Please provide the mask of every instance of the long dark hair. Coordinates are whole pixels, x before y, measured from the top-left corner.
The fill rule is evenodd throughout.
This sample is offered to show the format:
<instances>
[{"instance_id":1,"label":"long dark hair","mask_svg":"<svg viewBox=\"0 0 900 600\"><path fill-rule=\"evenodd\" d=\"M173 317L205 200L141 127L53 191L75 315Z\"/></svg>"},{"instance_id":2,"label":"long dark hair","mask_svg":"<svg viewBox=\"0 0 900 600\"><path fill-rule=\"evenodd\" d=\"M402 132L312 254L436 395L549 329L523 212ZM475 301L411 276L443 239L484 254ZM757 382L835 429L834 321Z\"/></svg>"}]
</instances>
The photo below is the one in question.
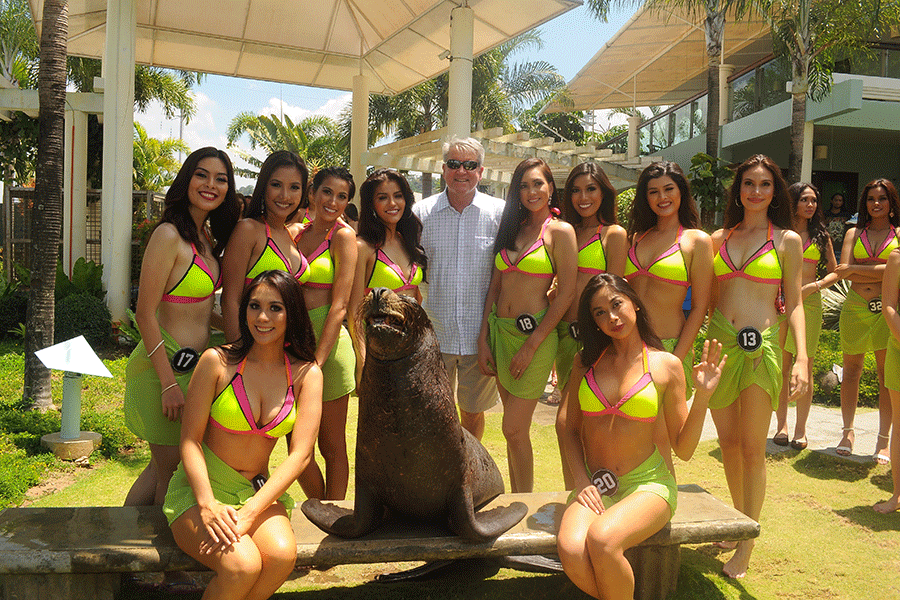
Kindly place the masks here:
<instances>
[{"instance_id":1,"label":"long dark hair","mask_svg":"<svg viewBox=\"0 0 900 600\"><path fill-rule=\"evenodd\" d=\"M651 180L666 176L672 179L679 189L681 199L678 214L678 219L683 228L694 229L699 228L699 215L691 192L690 185L681 168L677 163L666 161L652 163L643 170L639 177L636 189L628 231L628 239L633 239L634 235L648 230L656 226L658 217L649 204L647 196L647 190Z\"/></svg>"},{"instance_id":2,"label":"long dark hair","mask_svg":"<svg viewBox=\"0 0 900 600\"><path fill-rule=\"evenodd\" d=\"M244 291L240 302L238 319L239 323L240 338L233 343L222 346L223 350L231 363L237 363L245 358L254 344L254 339L247 323L247 309L253 293L260 285L269 285L279 292L286 311L285 351L301 361L315 362L315 337L300 285L293 277L281 270L267 270L256 276Z\"/></svg>"},{"instance_id":3,"label":"long dark hair","mask_svg":"<svg viewBox=\"0 0 900 600\"><path fill-rule=\"evenodd\" d=\"M314 176L310 191L315 193L327 178L334 178L346 181L349 187L348 194L348 200L352 200L355 194L356 186L352 175L348 169L338 166L330 166L319 170Z\"/></svg>"},{"instance_id":4,"label":"long dark hair","mask_svg":"<svg viewBox=\"0 0 900 600\"><path fill-rule=\"evenodd\" d=\"M198 229L190 215L190 201L188 197L189 183L194 176L199 162L209 157L221 159L226 168L228 183L228 189L222 203L208 214L207 218L213 241L212 253L218 260L225 248L235 225L240 217L241 207L237 199L233 168L229 157L225 152L213 147L204 147L188 155L166 194L164 202L165 209L157 226L162 223L172 223L182 238L198 247L203 247Z\"/></svg>"},{"instance_id":5,"label":"long dark hair","mask_svg":"<svg viewBox=\"0 0 900 600\"><path fill-rule=\"evenodd\" d=\"M815 243L820 252L820 260L824 260L827 246L830 236L824 222L822 207L822 199L821 194L817 188L812 184L801 182L797 182L788 187L788 192L791 202L791 206L792 214L796 217L798 205L801 197L806 190L810 190L815 194L817 203L815 212L811 218L807 221L807 232L809 239Z\"/></svg>"},{"instance_id":6,"label":"long dark hair","mask_svg":"<svg viewBox=\"0 0 900 600\"><path fill-rule=\"evenodd\" d=\"M738 166L730 189L728 201L725 208L723 227L728 228L734 227L744 220L744 208L741 202L740 197L743 176L746 171L760 165L766 168L771 174L775 186L773 198L768 207L767 212L769 221L781 229L792 229L792 217L790 201L787 191L787 185L782 176L780 168L768 157L760 153L749 158Z\"/></svg>"},{"instance_id":7,"label":"long dark hair","mask_svg":"<svg viewBox=\"0 0 900 600\"><path fill-rule=\"evenodd\" d=\"M252 196L244 216L248 218L252 218L263 221L265 213L265 198L269 181L276 170L283 167L294 167L300 172L302 184L301 201L306 194L308 184L309 172L303 159L291 151L279 150L269 155L261 166L253 192ZM288 223L301 208L299 204L287 217Z\"/></svg>"},{"instance_id":8,"label":"long dark hair","mask_svg":"<svg viewBox=\"0 0 900 600\"><path fill-rule=\"evenodd\" d=\"M372 173L360 186L360 210L358 235L376 249L384 244L386 237L386 227L374 211L374 198L379 185L390 181L397 184L404 196L405 204L403 213L397 225L397 231L400 235L400 240L411 262L418 264L423 269L427 269L427 258L420 242L423 227L421 222L412 212L415 197L405 177L394 169L379 169Z\"/></svg>"},{"instance_id":9,"label":"long dark hair","mask_svg":"<svg viewBox=\"0 0 900 600\"><path fill-rule=\"evenodd\" d=\"M585 162L574 167L568 176L564 187L562 205L562 218L574 226L581 223L582 217L574 207L572 200L572 190L575 180L582 175L588 175L600 188L602 195L602 200L598 211L599 215L598 221L603 225L617 224L616 201L617 193L607 176L598 163L592 162Z\"/></svg>"},{"instance_id":10,"label":"long dark hair","mask_svg":"<svg viewBox=\"0 0 900 600\"><path fill-rule=\"evenodd\" d=\"M502 216L493 250L495 254L504 249L515 250L515 242L522 225L526 217L527 210L522 206L520 198L520 186L525 173L530 169L539 168L542 175L553 188L549 198L549 205L551 209L558 209L558 195L551 169L546 162L539 158L529 158L519 163L514 172L508 190L505 207Z\"/></svg>"},{"instance_id":11,"label":"long dark hair","mask_svg":"<svg viewBox=\"0 0 900 600\"><path fill-rule=\"evenodd\" d=\"M867 207L867 198L868 194L873 188L880 187L884 189L890 205L890 211L889 222L894 227L900 226L900 203L897 190L893 183L889 179L879 178L870 182L863 188L858 205L857 229L860 230L866 227L871 220Z\"/></svg>"},{"instance_id":12,"label":"long dark hair","mask_svg":"<svg viewBox=\"0 0 900 600\"><path fill-rule=\"evenodd\" d=\"M596 293L605 286L611 286L615 292L627 297L634 304L636 311L636 325L642 341L649 347L661 350L664 348L660 339L653 330L650 324L646 309L635 291L622 277L608 273L600 273L592 277L585 286L580 298L578 308L578 339L584 345L581 353L582 363L586 366L592 365L612 342L611 338L600 329L593 317L591 310L591 301Z\"/></svg>"}]
</instances>

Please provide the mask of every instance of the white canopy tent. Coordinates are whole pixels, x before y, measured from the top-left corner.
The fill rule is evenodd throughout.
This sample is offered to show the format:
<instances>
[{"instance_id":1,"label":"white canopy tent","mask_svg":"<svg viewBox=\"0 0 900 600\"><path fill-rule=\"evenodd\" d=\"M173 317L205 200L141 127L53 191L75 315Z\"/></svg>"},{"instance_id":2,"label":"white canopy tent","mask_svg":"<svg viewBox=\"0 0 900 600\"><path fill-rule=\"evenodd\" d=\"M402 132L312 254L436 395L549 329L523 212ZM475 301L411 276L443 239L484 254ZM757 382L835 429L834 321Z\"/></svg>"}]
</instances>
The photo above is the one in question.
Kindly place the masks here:
<instances>
[{"instance_id":1,"label":"white canopy tent","mask_svg":"<svg viewBox=\"0 0 900 600\"><path fill-rule=\"evenodd\" d=\"M123 204L112 201L130 194L133 108L133 69L134 63L353 91L353 133L351 137L351 169L357 177L363 175L369 92L391 94L406 90L450 68L450 133L465 135L470 132L471 76L472 57L581 4L579 0L192 0L69 0L68 54L104 59L104 142L102 252L110 309L115 319L123 319L128 302L128 269L113 267L128 264L130 252L130 210ZM42 0L29 0L39 34L41 26Z\"/></svg>"}]
</instances>

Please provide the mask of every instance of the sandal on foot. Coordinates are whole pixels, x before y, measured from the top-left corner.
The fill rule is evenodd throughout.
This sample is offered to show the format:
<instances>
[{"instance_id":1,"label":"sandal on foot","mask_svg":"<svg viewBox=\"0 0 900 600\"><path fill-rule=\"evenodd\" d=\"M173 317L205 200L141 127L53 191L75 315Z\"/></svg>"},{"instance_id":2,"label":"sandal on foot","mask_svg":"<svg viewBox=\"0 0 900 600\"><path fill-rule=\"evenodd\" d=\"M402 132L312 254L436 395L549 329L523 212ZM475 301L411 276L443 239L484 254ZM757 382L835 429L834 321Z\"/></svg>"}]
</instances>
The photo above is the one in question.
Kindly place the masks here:
<instances>
[{"instance_id":1,"label":"sandal on foot","mask_svg":"<svg viewBox=\"0 0 900 600\"><path fill-rule=\"evenodd\" d=\"M877 450L873 455L873 461L880 465L886 465L890 463L890 459L889 448L885 447L880 450ZM889 439L889 436L880 434L878 434L878 438ZM888 452L887 454L883 454L884 452Z\"/></svg>"},{"instance_id":2,"label":"sandal on foot","mask_svg":"<svg viewBox=\"0 0 900 600\"><path fill-rule=\"evenodd\" d=\"M848 442L845 444L838 445L835 449L835 453L840 456L850 456L852 453L852 442ZM842 432L845 434L853 432L853 428L842 428Z\"/></svg>"},{"instance_id":3,"label":"sandal on foot","mask_svg":"<svg viewBox=\"0 0 900 600\"><path fill-rule=\"evenodd\" d=\"M788 446L789 442L788 435L784 432L778 432L772 439L773 443L779 446Z\"/></svg>"},{"instance_id":4,"label":"sandal on foot","mask_svg":"<svg viewBox=\"0 0 900 600\"><path fill-rule=\"evenodd\" d=\"M798 450L802 450L806 449L808 445L808 442L805 438L801 440L799 439L795 439L790 442L791 448Z\"/></svg>"}]
</instances>

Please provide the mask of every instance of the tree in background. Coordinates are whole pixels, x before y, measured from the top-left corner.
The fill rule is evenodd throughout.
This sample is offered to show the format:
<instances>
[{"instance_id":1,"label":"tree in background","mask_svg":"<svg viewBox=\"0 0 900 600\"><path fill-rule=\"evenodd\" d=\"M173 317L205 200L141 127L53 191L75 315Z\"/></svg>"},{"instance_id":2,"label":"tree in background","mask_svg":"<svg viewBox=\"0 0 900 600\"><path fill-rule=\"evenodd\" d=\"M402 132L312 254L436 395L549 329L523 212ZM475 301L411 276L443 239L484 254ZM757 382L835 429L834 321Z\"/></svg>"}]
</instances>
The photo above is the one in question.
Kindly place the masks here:
<instances>
[{"instance_id":1,"label":"tree in background","mask_svg":"<svg viewBox=\"0 0 900 600\"><path fill-rule=\"evenodd\" d=\"M39 129L34 208L32 212L32 228L29 302L26 315L24 392L22 398L34 408L46 410L52 407L50 371L36 357L35 352L53 344L54 298L57 259L63 216L64 126L68 17L66 0L44 0L38 83L40 103Z\"/></svg>"},{"instance_id":2,"label":"tree in background","mask_svg":"<svg viewBox=\"0 0 900 600\"><path fill-rule=\"evenodd\" d=\"M161 192L171 184L181 166L176 153L190 154L190 148L182 140L169 138L164 140L160 140L149 136L146 131L139 123L135 122L134 127L133 156L133 189L138 190Z\"/></svg>"},{"instance_id":3,"label":"tree in background","mask_svg":"<svg viewBox=\"0 0 900 600\"><path fill-rule=\"evenodd\" d=\"M258 170L264 162L249 152L236 146L237 141L246 133L249 138L251 151L258 148L266 151L267 155L279 150L290 150L305 160L310 169L314 171L326 166L348 164L348 147L337 122L327 116L315 115L304 118L295 124L286 114L281 119L271 116L242 112L235 116L230 123L227 131L228 149L234 149L235 154ZM246 177L256 177L259 172L252 169L235 167L235 174Z\"/></svg>"},{"instance_id":4,"label":"tree in background","mask_svg":"<svg viewBox=\"0 0 900 600\"><path fill-rule=\"evenodd\" d=\"M758 5L759 12L771 26L775 54L790 59L792 88L791 146L789 162L788 182L800 181L805 130L807 96L818 101L830 91L836 54L872 55L872 42L891 37L891 30L900 27L900 5L897 1L859 0L848 2L841 0L761 0Z\"/></svg>"},{"instance_id":5,"label":"tree in background","mask_svg":"<svg viewBox=\"0 0 900 600\"><path fill-rule=\"evenodd\" d=\"M476 57L473 62L472 91L472 121L477 129L501 127L509 134L520 125L519 120L525 107L544 102L563 87L565 82L553 66L544 61L534 61L512 65L511 58L518 52L542 46L540 34L533 30L510 40ZM371 95L369 101L369 146L385 137L403 139L438 129L446 124L449 99L449 75L445 73L394 96ZM426 197L432 194L432 173L422 173L422 194ZM342 131L349 137L351 114L349 107L341 116Z\"/></svg>"}]
</instances>

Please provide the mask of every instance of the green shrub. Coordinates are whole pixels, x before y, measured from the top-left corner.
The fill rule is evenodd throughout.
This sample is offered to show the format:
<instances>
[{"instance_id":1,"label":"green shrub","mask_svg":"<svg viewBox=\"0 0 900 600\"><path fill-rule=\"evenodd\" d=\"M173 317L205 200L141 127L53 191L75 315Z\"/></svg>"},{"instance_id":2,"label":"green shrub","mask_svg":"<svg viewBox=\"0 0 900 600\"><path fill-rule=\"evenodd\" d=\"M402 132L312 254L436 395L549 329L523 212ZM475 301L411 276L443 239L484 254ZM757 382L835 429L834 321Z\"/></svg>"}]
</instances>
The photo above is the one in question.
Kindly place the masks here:
<instances>
[{"instance_id":1,"label":"green shrub","mask_svg":"<svg viewBox=\"0 0 900 600\"><path fill-rule=\"evenodd\" d=\"M55 459L51 453L38 456L27 456L24 451L13 446L8 440L0 438L0 508L20 503L29 488L39 483L50 465Z\"/></svg>"},{"instance_id":2,"label":"green shrub","mask_svg":"<svg viewBox=\"0 0 900 600\"><path fill-rule=\"evenodd\" d=\"M617 217L619 224L627 229L630 219L634 199L636 192L636 188L630 188L619 193L617 197Z\"/></svg>"},{"instance_id":3,"label":"green shrub","mask_svg":"<svg viewBox=\"0 0 900 600\"><path fill-rule=\"evenodd\" d=\"M103 300L89 294L81 293L65 297L56 305L55 322L55 333L54 337L56 344L83 334L94 350L102 348L108 344L112 336L111 315Z\"/></svg>"},{"instance_id":4,"label":"green shrub","mask_svg":"<svg viewBox=\"0 0 900 600\"><path fill-rule=\"evenodd\" d=\"M111 458L119 454L122 449L133 447L138 439L126 428L121 412L113 411L103 412L83 411L81 426L82 430L95 432L102 435L102 440L99 450L104 457Z\"/></svg>"},{"instance_id":5,"label":"green shrub","mask_svg":"<svg viewBox=\"0 0 900 600\"><path fill-rule=\"evenodd\" d=\"M21 289L16 289L0 297L0 338L16 338L15 334L10 332L15 330L20 323L25 323L28 298L26 292Z\"/></svg>"},{"instance_id":6,"label":"green shrub","mask_svg":"<svg viewBox=\"0 0 900 600\"><path fill-rule=\"evenodd\" d=\"M829 391L822 387L820 381L823 374L832 370L833 364L842 365L842 356L839 331L823 330L820 336L818 348L813 366L814 402L834 406L840 406L840 384ZM869 353L865 356L864 367L859 386L859 406L878 407L879 387L876 369L876 362L873 354Z\"/></svg>"},{"instance_id":7,"label":"green shrub","mask_svg":"<svg viewBox=\"0 0 900 600\"><path fill-rule=\"evenodd\" d=\"M102 285L103 266L92 261L87 261L81 256L72 267L72 275L71 280L63 269L62 262L58 261L55 285L55 296L57 302L68 296L78 294L88 294L102 299L105 295Z\"/></svg>"}]
</instances>

